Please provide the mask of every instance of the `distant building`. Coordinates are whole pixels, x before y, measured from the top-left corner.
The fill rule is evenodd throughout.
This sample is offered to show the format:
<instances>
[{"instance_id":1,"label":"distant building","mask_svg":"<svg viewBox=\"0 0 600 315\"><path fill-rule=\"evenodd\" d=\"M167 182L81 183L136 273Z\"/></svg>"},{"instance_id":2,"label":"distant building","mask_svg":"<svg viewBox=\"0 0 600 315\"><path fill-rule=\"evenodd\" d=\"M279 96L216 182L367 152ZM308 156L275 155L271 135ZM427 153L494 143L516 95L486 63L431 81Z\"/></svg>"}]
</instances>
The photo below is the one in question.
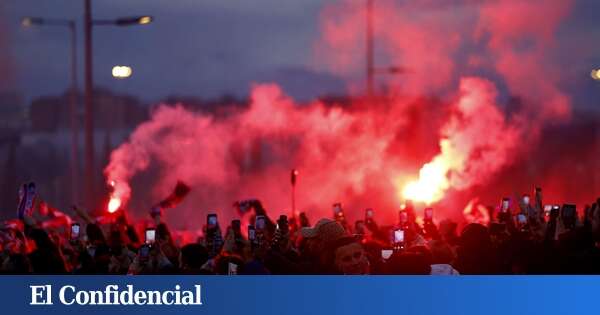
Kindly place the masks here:
<instances>
[{"instance_id":1,"label":"distant building","mask_svg":"<svg viewBox=\"0 0 600 315\"><path fill-rule=\"evenodd\" d=\"M4 129L10 129L14 130L24 128L27 124L27 116L26 109L24 105L23 98L19 93L15 92L4 92L0 94L0 125Z\"/></svg>"},{"instance_id":2,"label":"distant building","mask_svg":"<svg viewBox=\"0 0 600 315\"><path fill-rule=\"evenodd\" d=\"M94 127L96 130L101 129L129 129L148 119L148 107L135 97L124 95L116 95L107 90L101 89L97 89L94 93ZM29 110L29 117L32 132L54 132L64 129L70 129L70 96L68 91L62 95L56 96L46 96L35 99L32 103ZM84 111L82 95L78 93L78 121L80 130L83 130Z\"/></svg>"}]
</instances>

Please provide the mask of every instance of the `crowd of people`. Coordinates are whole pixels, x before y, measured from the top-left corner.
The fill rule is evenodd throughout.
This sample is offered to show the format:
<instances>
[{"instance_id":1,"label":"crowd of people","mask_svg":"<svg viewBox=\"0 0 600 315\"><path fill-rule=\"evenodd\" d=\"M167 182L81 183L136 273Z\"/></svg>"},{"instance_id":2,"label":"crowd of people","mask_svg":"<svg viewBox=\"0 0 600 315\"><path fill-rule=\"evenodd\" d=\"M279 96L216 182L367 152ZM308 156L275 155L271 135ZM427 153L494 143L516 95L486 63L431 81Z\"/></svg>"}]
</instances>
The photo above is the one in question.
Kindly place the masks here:
<instances>
[{"instance_id":1,"label":"crowd of people","mask_svg":"<svg viewBox=\"0 0 600 315\"><path fill-rule=\"evenodd\" d=\"M241 220L234 220L223 226L215 214L209 214L201 238L181 245L162 218L161 211L150 211L154 226L138 231L121 210L107 220L92 217L85 210L75 207L76 220L40 202L33 213L28 213L19 219L5 221L0 228L0 274L168 274L241 275L293 274L314 275L324 274L441 275L476 274L600 274L600 199L578 211L574 205L543 205L541 189L536 188L533 198L526 195L513 204L507 197L494 209L490 209L486 222L465 224L459 232L457 223L450 220L435 221L431 207L420 211L409 201L399 212L398 219L388 225L377 221L374 210L366 208L364 218L351 224L347 221L341 204L334 204L332 218L321 218L312 227L305 212L296 216L271 218L259 200L247 200L238 204L250 218L248 226L241 227Z\"/></svg>"}]
</instances>

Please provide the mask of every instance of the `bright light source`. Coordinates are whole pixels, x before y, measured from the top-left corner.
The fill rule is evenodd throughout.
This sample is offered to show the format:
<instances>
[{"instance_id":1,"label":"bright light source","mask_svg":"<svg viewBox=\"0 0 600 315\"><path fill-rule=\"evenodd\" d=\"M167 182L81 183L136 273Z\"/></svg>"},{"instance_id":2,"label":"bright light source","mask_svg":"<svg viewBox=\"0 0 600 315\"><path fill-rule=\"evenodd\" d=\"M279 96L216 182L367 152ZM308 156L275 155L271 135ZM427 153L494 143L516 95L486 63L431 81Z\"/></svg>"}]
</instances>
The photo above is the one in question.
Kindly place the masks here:
<instances>
[{"instance_id":1,"label":"bright light source","mask_svg":"<svg viewBox=\"0 0 600 315\"><path fill-rule=\"evenodd\" d=\"M595 69L591 71L591 75L592 79L596 80L600 80L600 69Z\"/></svg>"},{"instance_id":2,"label":"bright light source","mask_svg":"<svg viewBox=\"0 0 600 315\"><path fill-rule=\"evenodd\" d=\"M114 66L112 69L112 76L119 79L122 79L130 77L132 74L132 68L127 66Z\"/></svg>"},{"instance_id":3,"label":"bright light source","mask_svg":"<svg viewBox=\"0 0 600 315\"><path fill-rule=\"evenodd\" d=\"M111 197L108 204L108 209L107 209L109 213L113 213L117 211L120 207L121 205L121 201L119 198L115 197Z\"/></svg>"},{"instance_id":4,"label":"bright light source","mask_svg":"<svg viewBox=\"0 0 600 315\"><path fill-rule=\"evenodd\" d=\"M142 25L151 23L152 21L153 20L151 16L142 16L144 17L140 17L138 23Z\"/></svg>"}]
</instances>

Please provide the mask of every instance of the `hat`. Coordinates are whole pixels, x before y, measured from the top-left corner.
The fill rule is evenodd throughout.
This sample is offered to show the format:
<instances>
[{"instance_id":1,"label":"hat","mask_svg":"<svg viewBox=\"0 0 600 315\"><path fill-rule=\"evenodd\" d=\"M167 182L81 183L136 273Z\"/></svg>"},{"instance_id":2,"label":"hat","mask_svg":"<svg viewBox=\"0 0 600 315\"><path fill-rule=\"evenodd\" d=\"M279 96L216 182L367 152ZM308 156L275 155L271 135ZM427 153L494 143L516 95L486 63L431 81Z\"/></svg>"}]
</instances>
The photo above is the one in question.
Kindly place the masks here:
<instances>
[{"instance_id":1,"label":"hat","mask_svg":"<svg viewBox=\"0 0 600 315\"><path fill-rule=\"evenodd\" d=\"M339 222L329 219L325 218L318 221L313 228L303 227L300 232L303 238L318 238L324 241L331 241L339 238L345 235L346 233L343 226Z\"/></svg>"}]
</instances>

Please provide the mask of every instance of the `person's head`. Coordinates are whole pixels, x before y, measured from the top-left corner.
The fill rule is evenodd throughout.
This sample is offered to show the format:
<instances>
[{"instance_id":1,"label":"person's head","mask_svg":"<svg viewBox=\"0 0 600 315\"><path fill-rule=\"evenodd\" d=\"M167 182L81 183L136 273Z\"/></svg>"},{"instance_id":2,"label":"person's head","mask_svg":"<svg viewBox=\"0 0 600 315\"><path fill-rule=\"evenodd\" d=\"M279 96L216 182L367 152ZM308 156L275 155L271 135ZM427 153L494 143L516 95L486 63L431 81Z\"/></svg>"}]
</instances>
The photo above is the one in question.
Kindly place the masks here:
<instances>
[{"instance_id":1,"label":"person's head","mask_svg":"<svg viewBox=\"0 0 600 315\"><path fill-rule=\"evenodd\" d=\"M467 249L473 250L489 248L491 245L491 240L490 235L488 230L485 226L475 223L466 225L460 236L460 246Z\"/></svg>"},{"instance_id":2,"label":"person's head","mask_svg":"<svg viewBox=\"0 0 600 315\"><path fill-rule=\"evenodd\" d=\"M200 270L203 265L208 261L208 252L206 248L199 244L195 243L186 245L181 249L180 256L180 268L184 271L189 271Z\"/></svg>"},{"instance_id":3,"label":"person's head","mask_svg":"<svg viewBox=\"0 0 600 315\"><path fill-rule=\"evenodd\" d=\"M322 254L323 248L326 244L347 235L345 229L339 222L329 219L322 219L317 222L313 228L304 227L299 231L304 241L304 254L308 257L317 257Z\"/></svg>"},{"instance_id":4,"label":"person's head","mask_svg":"<svg viewBox=\"0 0 600 315\"><path fill-rule=\"evenodd\" d=\"M500 272L501 267L489 233L487 228L480 224L473 223L466 226L463 230L460 237L459 246L457 249L457 254L455 268L462 274L492 274Z\"/></svg>"},{"instance_id":5,"label":"person's head","mask_svg":"<svg viewBox=\"0 0 600 315\"><path fill-rule=\"evenodd\" d=\"M454 259L454 254L452 250L448 244L443 241L439 240L433 240L429 242L429 247L431 254L432 260L432 264L451 264Z\"/></svg>"},{"instance_id":6,"label":"person's head","mask_svg":"<svg viewBox=\"0 0 600 315\"><path fill-rule=\"evenodd\" d=\"M447 219L442 221L441 221L439 225L439 230L440 234L444 240L448 243L454 246L458 238L457 235L457 226L456 222Z\"/></svg>"},{"instance_id":7,"label":"person's head","mask_svg":"<svg viewBox=\"0 0 600 315\"><path fill-rule=\"evenodd\" d=\"M600 242L600 198L598 198L597 202L592 205L590 212L592 233L594 238L594 241L599 242Z\"/></svg>"},{"instance_id":8,"label":"person's head","mask_svg":"<svg viewBox=\"0 0 600 315\"><path fill-rule=\"evenodd\" d=\"M36 228L31 230L30 231L28 237L32 239L34 242L37 250L46 251L54 251L56 248L55 244L52 241L49 235L42 229Z\"/></svg>"},{"instance_id":9,"label":"person's head","mask_svg":"<svg viewBox=\"0 0 600 315\"><path fill-rule=\"evenodd\" d=\"M11 274L27 274L32 272L32 268L30 263L26 255L22 254L12 254L8 255L2 263L0 270L2 273Z\"/></svg>"},{"instance_id":10,"label":"person's head","mask_svg":"<svg viewBox=\"0 0 600 315\"><path fill-rule=\"evenodd\" d=\"M329 267L333 272L344 274L353 275L370 274L370 264L363 246L359 242L357 238L350 236L346 236L329 243L326 247L327 248L326 252L332 254L332 260Z\"/></svg>"}]
</instances>

